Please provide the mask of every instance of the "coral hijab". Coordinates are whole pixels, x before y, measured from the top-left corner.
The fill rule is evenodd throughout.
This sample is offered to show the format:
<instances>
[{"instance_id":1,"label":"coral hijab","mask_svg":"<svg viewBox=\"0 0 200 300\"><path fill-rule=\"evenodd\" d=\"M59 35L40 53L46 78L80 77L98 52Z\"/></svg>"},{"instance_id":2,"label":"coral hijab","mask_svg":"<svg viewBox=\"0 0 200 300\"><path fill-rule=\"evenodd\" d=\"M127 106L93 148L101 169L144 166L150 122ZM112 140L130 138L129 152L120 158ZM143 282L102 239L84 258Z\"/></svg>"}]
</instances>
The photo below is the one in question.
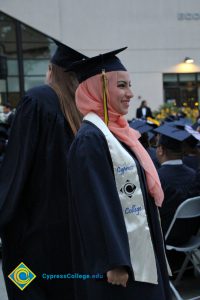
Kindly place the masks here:
<instances>
[{"instance_id":1,"label":"coral hijab","mask_svg":"<svg viewBox=\"0 0 200 300\"><path fill-rule=\"evenodd\" d=\"M105 73L108 81L108 112L109 118L108 127L117 139L129 146L138 159L145 171L147 182L148 190L150 194L154 199L157 206L161 206L164 196L161 186L159 178L157 172L153 163L147 152L138 140L140 136L138 132L131 128L125 118L114 110L111 104L114 99L111 99L113 91L117 84L118 72L116 71ZM103 96L102 98L102 75L98 75L100 74L94 76L87 79L80 84L76 91L76 103L77 107L81 113L85 116L90 112L95 112L104 122Z\"/></svg>"}]
</instances>

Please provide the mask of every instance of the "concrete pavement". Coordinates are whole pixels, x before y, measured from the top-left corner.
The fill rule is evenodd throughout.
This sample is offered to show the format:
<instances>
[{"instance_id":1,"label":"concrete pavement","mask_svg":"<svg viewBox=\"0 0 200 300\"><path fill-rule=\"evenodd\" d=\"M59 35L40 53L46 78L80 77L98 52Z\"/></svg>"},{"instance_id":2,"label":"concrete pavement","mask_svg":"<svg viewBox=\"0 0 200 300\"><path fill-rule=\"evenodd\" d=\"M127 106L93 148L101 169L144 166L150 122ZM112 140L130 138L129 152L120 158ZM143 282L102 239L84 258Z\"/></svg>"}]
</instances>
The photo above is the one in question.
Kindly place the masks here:
<instances>
[{"instance_id":1,"label":"concrete pavement","mask_svg":"<svg viewBox=\"0 0 200 300\"><path fill-rule=\"evenodd\" d=\"M6 291L5 286L4 280L2 272L2 262L0 259L0 300L8 300Z\"/></svg>"}]
</instances>

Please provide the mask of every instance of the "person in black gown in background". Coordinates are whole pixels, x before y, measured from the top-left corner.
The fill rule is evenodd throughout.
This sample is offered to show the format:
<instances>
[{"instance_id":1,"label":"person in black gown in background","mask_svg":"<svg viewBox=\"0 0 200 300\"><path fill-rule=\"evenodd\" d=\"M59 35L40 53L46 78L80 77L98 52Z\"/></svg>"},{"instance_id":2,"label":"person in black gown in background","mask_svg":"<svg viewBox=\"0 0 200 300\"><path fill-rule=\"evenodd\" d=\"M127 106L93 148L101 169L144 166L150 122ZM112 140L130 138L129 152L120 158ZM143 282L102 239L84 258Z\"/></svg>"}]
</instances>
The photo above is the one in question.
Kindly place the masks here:
<instances>
[{"instance_id":1,"label":"person in black gown in background","mask_svg":"<svg viewBox=\"0 0 200 300\"><path fill-rule=\"evenodd\" d=\"M128 123L123 116L128 113L129 104L133 94L131 90L130 75L115 55L124 49L120 49L74 64L71 69L76 73L80 84L76 92L76 103L79 110L84 116L84 121L73 142L69 154L69 215L71 244L73 263L73 273L80 275L74 282L76 300L107 300L111 299L120 300L138 299L143 300L171 300L167 269L162 238L158 216L157 207L162 204L163 194L156 170L149 156L138 140L140 134L129 127ZM81 280L82 273L87 276L86 280Z\"/></svg>"},{"instance_id":2,"label":"person in black gown in background","mask_svg":"<svg viewBox=\"0 0 200 300\"><path fill-rule=\"evenodd\" d=\"M152 112L150 108L150 107L147 106L147 101L145 100L144 99L141 103L140 107L138 109L137 107L136 114L136 118L140 119L144 119L144 120L148 118L148 117L152 117L150 118L154 117L152 116Z\"/></svg>"},{"instance_id":3,"label":"person in black gown in background","mask_svg":"<svg viewBox=\"0 0 200 300\"><path fill-rule=\"evenodd\" d=\"M185 142L189 140L190 142L191 135L186 130L167 125L163 125L154 130L161 135L159 135L157 149L156 151L157 157L161 165L158 171L159 176L164 193L164 201L162 206L160 209L161 222L164 236L165 235L169 227L179 205L189 197L188 192L188 187L190 187L190 196L194 197L200 195L200 190L198 191L192 186L196 186L197 174L195 170L184 163L183 158L183 147ZM172 245L182 245L190 239L192 235L198 233L200 218L194 218L193 219L181 220L177 220L170 235L167 240L167 244ZM172 271L174 271L180 268L186 256L176 251L167 251L167 255Z\"/></svg>"},{"instance_id":4,"label":"person in black gown in background","mask_svg":"<svg viewBox=\"0 0 200 300\"><path fill-rule=\"evenodd\" d=\"M198 170L198 160L199 144L199 140L192 136L190 136L184 143L184 155L183 160L184 164L188 166L196 171Z\"/></svg>"},{"instance_id":5,"label":"person in black gown in background","mask_svg":"<svg viewBox=\"0 0 200 300\"><path fill-rule=\"evenodd\" d=\"M3 253L3 271L9 300L38 300L73 299L72 288L69 280L58 279L47 281L41 274L60 274L71 271L71 263L68 240L67 199L67 186L66 182L67 172L67 154L75 134L79 127L81 120L80 114L75 107L74 93L77 86L77 80L74 74L65 72L65 68L69 67L74 61L84 58L85 56L66 46L57 42L58 47L50 62L46 78L47 84L29 90L19 104L13 123L5 156L0 173L0 235L2 239ZM37 276L22 292L7 276L22 262ZM23 278L24 282L29 279L28 275Z\"/></svg>"}]
</instances>

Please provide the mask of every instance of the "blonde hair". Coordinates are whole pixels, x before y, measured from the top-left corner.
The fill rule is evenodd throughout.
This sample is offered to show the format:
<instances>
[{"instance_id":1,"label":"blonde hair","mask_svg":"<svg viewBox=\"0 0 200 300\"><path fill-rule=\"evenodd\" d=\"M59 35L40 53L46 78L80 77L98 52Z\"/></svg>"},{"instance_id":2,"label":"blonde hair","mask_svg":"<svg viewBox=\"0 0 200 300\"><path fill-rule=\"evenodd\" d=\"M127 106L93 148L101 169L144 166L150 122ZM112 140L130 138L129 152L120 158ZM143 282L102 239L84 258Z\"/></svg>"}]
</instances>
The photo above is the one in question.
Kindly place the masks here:
<instances>
[{"instance_id":1,"label":"blonde hair","mask_svg":"<svg viewBox=\"0 0 200 300\"><path fill-rule=\"evenodd\" d=\"M50 76L46 80L48 85L52 87L52 88L56 93L59 99L61 109L65 118L69 124L74 135L76 134L80 126L82 120L82 116L78 110L77 109L75 102L75 92L78 85L78 82L76 78L74 73L70 72L65 72L64 69L56 65L52 64L51 63L49 67L51 70Z\"/></svg>"}]
</instances>

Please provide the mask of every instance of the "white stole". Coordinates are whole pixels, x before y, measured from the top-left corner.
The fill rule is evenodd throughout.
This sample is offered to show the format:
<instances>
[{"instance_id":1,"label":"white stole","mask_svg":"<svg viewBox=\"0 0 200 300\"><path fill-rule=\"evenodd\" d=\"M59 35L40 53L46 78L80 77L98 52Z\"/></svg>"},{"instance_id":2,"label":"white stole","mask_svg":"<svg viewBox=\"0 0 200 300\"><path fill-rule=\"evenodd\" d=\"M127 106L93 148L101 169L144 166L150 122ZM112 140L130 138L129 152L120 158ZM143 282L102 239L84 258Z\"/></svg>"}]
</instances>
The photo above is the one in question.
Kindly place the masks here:
<instances>
[{"instance_id":1,"label":"white stole","mask_svg":"<svg viewBox=\"0 0 200 300\"><path fill-rule=\"evenodd\" d=\"M145 209L142 191L136 165L134 160L131 156L122 146L105 124L95 113L91 112L84 117L84 119L92 123L98 127L104 135L106 139L112 160L116 185L117 190L121 204L122 209L129 242L130 255L132 267L134 272L135 281L146 282L156 284L158 283L157 267L156 264L155 256Z\"/></svg>"}]
</instances>

